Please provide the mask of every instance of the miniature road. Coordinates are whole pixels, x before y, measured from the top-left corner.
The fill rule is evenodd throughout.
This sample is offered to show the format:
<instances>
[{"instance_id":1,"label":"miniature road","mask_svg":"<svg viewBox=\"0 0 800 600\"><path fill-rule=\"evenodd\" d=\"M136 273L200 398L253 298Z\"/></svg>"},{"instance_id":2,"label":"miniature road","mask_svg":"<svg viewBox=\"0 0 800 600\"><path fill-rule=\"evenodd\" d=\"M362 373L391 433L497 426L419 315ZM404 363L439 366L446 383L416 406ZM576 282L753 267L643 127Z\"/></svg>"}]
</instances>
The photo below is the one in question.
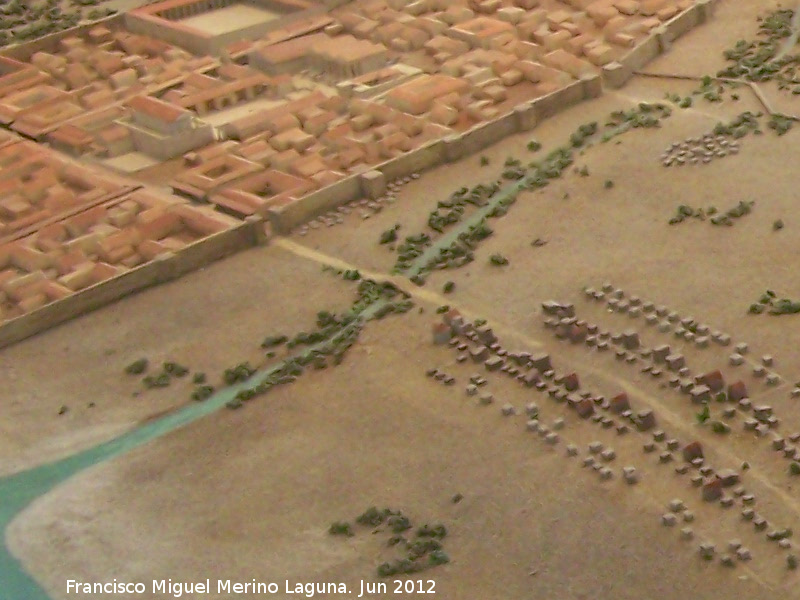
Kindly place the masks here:
<instances>
[{"instance_id":1,"label":"miniature road","mask_svg":"<svg viewBox=\"0 0 800 600\"><path fill-rule=\"evenodd\" d=\"M387 275L360 268L340 259L309 248L288 238L283 237L272 240L272 244L280 247L296 255L316 262L322 265L326 265L345 270L358 270L362 276L379 281L387 281L392 283L415 299L439 306L446 305L455 306L449 297L445 297L435 291L414 285L405 276L397 275ZM458 310L465 316L475 318L480 316L477 312L458 306ZM540 343L536 342L534 346L539 347Z\"/></svg>"}]
</instances>

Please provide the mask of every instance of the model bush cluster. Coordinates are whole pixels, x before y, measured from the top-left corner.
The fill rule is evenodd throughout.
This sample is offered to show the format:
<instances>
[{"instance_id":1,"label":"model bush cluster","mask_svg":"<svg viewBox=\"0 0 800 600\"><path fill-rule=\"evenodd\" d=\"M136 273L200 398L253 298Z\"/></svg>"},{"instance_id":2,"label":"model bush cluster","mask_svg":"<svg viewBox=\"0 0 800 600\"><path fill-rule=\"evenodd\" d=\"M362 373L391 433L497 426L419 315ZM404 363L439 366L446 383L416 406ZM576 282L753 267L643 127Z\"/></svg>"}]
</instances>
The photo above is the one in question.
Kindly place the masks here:
<instances>
[{"instance_id":1,"label":"model bush cluster","mask_svg":"<svg viewBox=\"0 0 800 600\"><path fill-rule=\"evenodd\" d=\"M687 205L683 204L678 207L674 216L669 219L668 223L671 225L679 224L690 218L701 220L705 220L708 218L710 224L715 225L719 225L732 226L736 220L751 213L755 203L751 200L749 201L740 201L737 205L723 213L719 213L716 207L712 206L705 209L701 208L697 209Z\"/></svg>"},{"instance_id":2,"label":"model bush cluster","mask_svg":"<svg viewBox=\"0 0 800 600\"><path fill-rule=\"evenodd\" d=\"M778 298L775 292L771 290L767 290L761 297L757 303L751 304L748 310L749 314L761 314L765 312L773 316L800 313L800 301L795 301L788 298Z\"/></svg>"},{"instance_id":3,"label":"model bush cluster","mask_svg":"<svg viewBox=\"0 0 800 600\"><path fill-rule=\"evenodd\" d=\"M413 534L408 534L415 528L410 518L401 512L389 508L379 509L373 505L355 519L355 524L361 527L371 529L373 534L378 533L388 534L387 546L396 548L402 552L402 556L394 560L381 563L377 568L378 577L389 577L420 572L450 562L449 556L444 551L443 542L448 532L443 524L430 525L426 524L416 529ZM331 524L328 530L329 535L351 537L356 535L353 524L345 521L338 521Z\"/></svg>"}]
</instances>

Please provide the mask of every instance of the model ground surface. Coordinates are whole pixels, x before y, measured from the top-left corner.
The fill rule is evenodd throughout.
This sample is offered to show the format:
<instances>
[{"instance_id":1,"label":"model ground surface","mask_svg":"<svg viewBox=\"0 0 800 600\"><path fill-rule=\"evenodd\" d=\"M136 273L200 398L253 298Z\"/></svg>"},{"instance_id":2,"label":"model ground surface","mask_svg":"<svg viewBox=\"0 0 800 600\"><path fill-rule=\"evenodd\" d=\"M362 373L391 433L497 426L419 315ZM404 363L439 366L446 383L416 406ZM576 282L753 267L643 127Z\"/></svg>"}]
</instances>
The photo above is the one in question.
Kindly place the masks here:
<instances>
[{"instance_id":1,"label":"model ground surface","mask_svg":"<svg viewBox=\"0 0 800 600\"><path fill-rule=\"evenodd\" d=\"M796 544L791 532L799 526L800 358L794 348L800 314L768 314L784 300L800 299L792 256L800 241L792 166L800 159L796 128L778 136L766 114L742 137L712 131L745 113L800 113L795 95L774 81L723 89L720 101L703 97L712 88L701 79L730 65L721 54L741 39L756 40L757 19L778 8L774 2L721 3L711 21L689 32L624 85L562 111L531 130L397 184L381 202L357 201L284 235L0 350L4 384L0 446L0 484L32 485L43 465L88 451L92 457L44 485L5 528L6 547L49 598L68 598L65 580L100 581L205 580L343 582L357 595L361 581L378 582L377 566L402 556L403 543L387 547L387 524L365 528L354 519L369 506L398 508L416 524L446 523L446 564L400 578L433 580L443 598L752 598L797 597ZM164 161L140 173L148 187L171 179L175 163ZM614 112L657 117L658 127L619 128ZM142 378L158 375L167 363L186 367L187 375L166 377L167 387L146 387ZM453 193L499 182L481 207ZM256 374L227 388L224 370L247 363ZM134 431L147 442L106 451L104 443ZM343 520L353 525L354 537L330 535L329 526ZM137 375L125 374L125 367L144 356L149 368ZM443 226L432 219L456 205L461 212ZM457 241L469 259L439 254ZM492 231L481 239L467 236L473 223ZM209 399L190 399L206 383L214 388ZM540 175L568 153L554 177ZM323 330L334 333L313 342L307 334ZM688 149L708 142L695 158Z\"/></svg>"}]
</instances>

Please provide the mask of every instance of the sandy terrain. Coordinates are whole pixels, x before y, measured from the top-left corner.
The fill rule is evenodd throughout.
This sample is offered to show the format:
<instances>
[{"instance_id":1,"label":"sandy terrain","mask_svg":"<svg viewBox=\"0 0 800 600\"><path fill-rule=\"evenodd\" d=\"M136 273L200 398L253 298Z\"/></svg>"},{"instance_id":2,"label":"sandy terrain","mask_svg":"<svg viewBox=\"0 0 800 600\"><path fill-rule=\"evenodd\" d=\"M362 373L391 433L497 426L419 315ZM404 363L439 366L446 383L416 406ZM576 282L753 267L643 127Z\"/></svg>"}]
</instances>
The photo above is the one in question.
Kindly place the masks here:
<instances>
[{"instance_id":1,"label":"sandy terrain","mask_svg":"<svg viewBox=\"0 0 800 600\"><path fill-rule=\"evenodd\" d=\"M79 477L37 503L12 526L11 539L16 549L25 538L23 554L56 599L65 597L62 589L66 576L144 580L166 577L191 579L201 576L265 580L342 581L356 589L359 578L372 579L375 566L390 556L367 532L347 542L326 535L329 522L354 516L371 504L396 506L421 521L444 521L453 533L445 544L453 563L422 575L436 580L438 593L448 598L502 597L617 598L690 597L711 599L733 594L753 599L771 596L758 582L758 574L740 568L741 579L716 565L702 565L695 555L694 544L680 541L677 532L659 526L659 516L671 496L683 496L697 515L695 529L722 543L734 528L717 509L690 500L688 489L677 489L666 471L666 486L657 481L658 466L638 464L650 474L649 485L633 489L618 481L607 485L524 431L522 419L502 420L497 407L477 408L457 387L448 388L426 379L422 372L428 365L453 363L449 351L430 347L427 332L430 315L413 312L402 320L392 319L371 326L341 368L316 373L235 413L226 411ZM597 438L620 446L614 435L569 417L565 437L582 443ZM490 385L496 395L519 404L537 394L492 378ZM473 367L447 367L462 383ZM559 414L543 398L542 409L549 419ZM448 499L459 491L465 498L454 506Z\"/></svg>"},{"instance_id":2,"label":"sandy terrain","mask_svg":"<svg viewBox=\"0 0 800 600\"><path fill-rule=\"evenodd\" d=\"M540 302L552 298L575 303L579 316L616 331L635 326L648 346L667 342L684 354L694 373L721 368L727 380L744 379L754 403L770 403L780 415L782 436L800 429L800 407L788 394L800 375L792 328L800 317L747 316L747 307L767 289L800 299L791 255L800 243L791 166L800 159L796 130L779 139L771 133L743 138L741 152L697 167L663 168L658 157L671 142L703 134L745 110L760 110L752 95L743 91L739 101L713 104L697 98L692 109L677 109L658 130L634 131L586 150L574 166L589 168L588 178L570 171L539 193L522 193L505 218L490 220L495 233L477 248L476 261L462 269L432 273L424 288L408 287L423 310L369 324L341 366L308 374L235 412L223 410L78 476L32 504L9 528L10 546L55 598L64 598L64 579L177 580L345 581L357 594L360 579L374 580L375 566L393 555L366 532L348 541L330 537L325 530L334 520L351 519L371 504L399 508L420 522L443 521L453 532L444 545L453 563L423 574L445 598L579 598L795 598L797 575L785 569L785 553L741 518L741 508L702 503L698 489L642 450L643 434L618 435L499 375L488 375L496 404L479 408L463 389L476 365L457 365L450 349L430 345L430 327L437 305L448 303L471 317L486 317L510 350L549 351L559 372L578 371L583 388L609 396L625 390L637 408L654 407L661 428L683 443L702 440L708 463L719 469L751 465L741 481L772 528L799 527L797 484L785 473L788 462L736 422L726 438L698 425L687 398L608 354L557 341L541 324ZM455 189L497 178L507 155L533 161L565 142L578 125L674 92L686 96L697 84L639 77L623 89L566 111L536 128L485 150L491 165L480 168L478 155L436 169L403 187L396 203L366 221L351 213L344 225L316 230L226 259L196 274L138 295L0 352L0 363L11 365L5 397L0 469L5 473L64 454L187 401L189 383L131 398L138 384L120 373L125 364L143 354L158 362L171 359L214 375L241 360L259 360L258 343L266 335L308 329L317 311L349 305L354 287L319 271L322 261L388 274L397 256L377 242L382 231L401 222L400 236L423 232L428 211ZM607 281L749 343L751 361L770 353L783 382L773 388L727 362L732 346L701 350L582 298L581 287ZM740 38L753 36L760 1L742 7L723 2L713 23L691 33L647 70L703 76L724 66L719 52ZM509 401L519 409L531 399L540 404L543 423L564 417L563 441L553 449L524 429L524 416L502 419L499 406ZM727 228L693 220L672 227L666 223L680 204L726 210L742 200L756 200L754 211ZM617 450L614 480L605 483L563 452L566 441L585 449L595 439ZM698 542L713 541L721 553L736 538L753 551L753 560L730 570L697 558ZM693 541L680 540L681 523L670 529L659 522L672 498L682 498L695 515ZM453 373L458 383L450 388L423 377L433 365ZM634 465L643 476L639 486L626 486L618 475L623 465ZM508 267L492 267L488 257L498 251L510 260ZM531 138L544 144L538 155L524 148ZM448 279L457 285L452 295L440 294ZM771 224L780 217L787 226L775 233ZM458 491L465 499L455 506L448 500Z\"/></svg>"},{"instance_id":3,"label":"sandy terrain","mask_svg":"<svg viewBox=\"0 0 800 600\"><path fill-rule=\"evenodd\" d=\"M177 361L195 371L204 371L215 386L223 370L245 360L264 361L259 345L263 337L274 333L299 331L312 326L317 311L336 305L347 307L352 301L351 292L332 277L320 277L320 265L296 258L276 247L253 249L228 258L176 281L135 295L1 351L4 366L3 420L0 453L0 472L6 473L64 455L108 437L112 433L189 401L191 381L179 381L168 389L144 391L138 377L125 376L123 368L138 357L148 357L155 368L166 360ZM62 404L71 409L64 415L57 415ZM285 281L297 282L287 288Z\"/></svg>"}]
</instances>

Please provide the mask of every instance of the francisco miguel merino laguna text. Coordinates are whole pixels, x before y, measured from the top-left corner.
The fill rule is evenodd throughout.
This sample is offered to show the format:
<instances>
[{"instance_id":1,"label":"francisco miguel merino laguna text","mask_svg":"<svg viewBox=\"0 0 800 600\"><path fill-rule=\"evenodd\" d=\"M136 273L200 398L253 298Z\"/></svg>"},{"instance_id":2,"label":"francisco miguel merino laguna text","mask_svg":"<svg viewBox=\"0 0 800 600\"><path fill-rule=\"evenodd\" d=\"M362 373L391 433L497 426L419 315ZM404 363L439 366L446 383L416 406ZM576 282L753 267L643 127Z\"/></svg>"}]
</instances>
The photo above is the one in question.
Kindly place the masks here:
<instances>
[{"instance_id":1,"label":"francisco miguel merino laguna text","mask_svg":"<svg viewBox=\"0 0 800 600\"><path fill-rule=\"evenodd\" d=\"M261 582L254 579L250 583L217 578L213 587L210 579L194 582L176 582L171 579L153 580L149 589L151 594L162 593L177 598L187 595L209 594L215 589L217 594L227 593L242 594L273 595L281 591L285 594L296 594L310 599L318 594L352 594L346 584L339 582L313 583L291 582L286 579L282 590L277 582ZM141 582L122 582L114 579L110 582L83 582L75 580L67 580L67 594L80 594L83 598L87 595L140 595L148 593L148 586ZM384 593L388 592L386 583L368 582L361 580L358 599L365 594ZM419 581L420 590L413 590L417 593L435 593L434 589L435 583L430 580L424 583ZM410 583L414 586L412 581L398 581L398 587L393 593L413 593L406 584Z\"/></svg>"}]
</instances>

